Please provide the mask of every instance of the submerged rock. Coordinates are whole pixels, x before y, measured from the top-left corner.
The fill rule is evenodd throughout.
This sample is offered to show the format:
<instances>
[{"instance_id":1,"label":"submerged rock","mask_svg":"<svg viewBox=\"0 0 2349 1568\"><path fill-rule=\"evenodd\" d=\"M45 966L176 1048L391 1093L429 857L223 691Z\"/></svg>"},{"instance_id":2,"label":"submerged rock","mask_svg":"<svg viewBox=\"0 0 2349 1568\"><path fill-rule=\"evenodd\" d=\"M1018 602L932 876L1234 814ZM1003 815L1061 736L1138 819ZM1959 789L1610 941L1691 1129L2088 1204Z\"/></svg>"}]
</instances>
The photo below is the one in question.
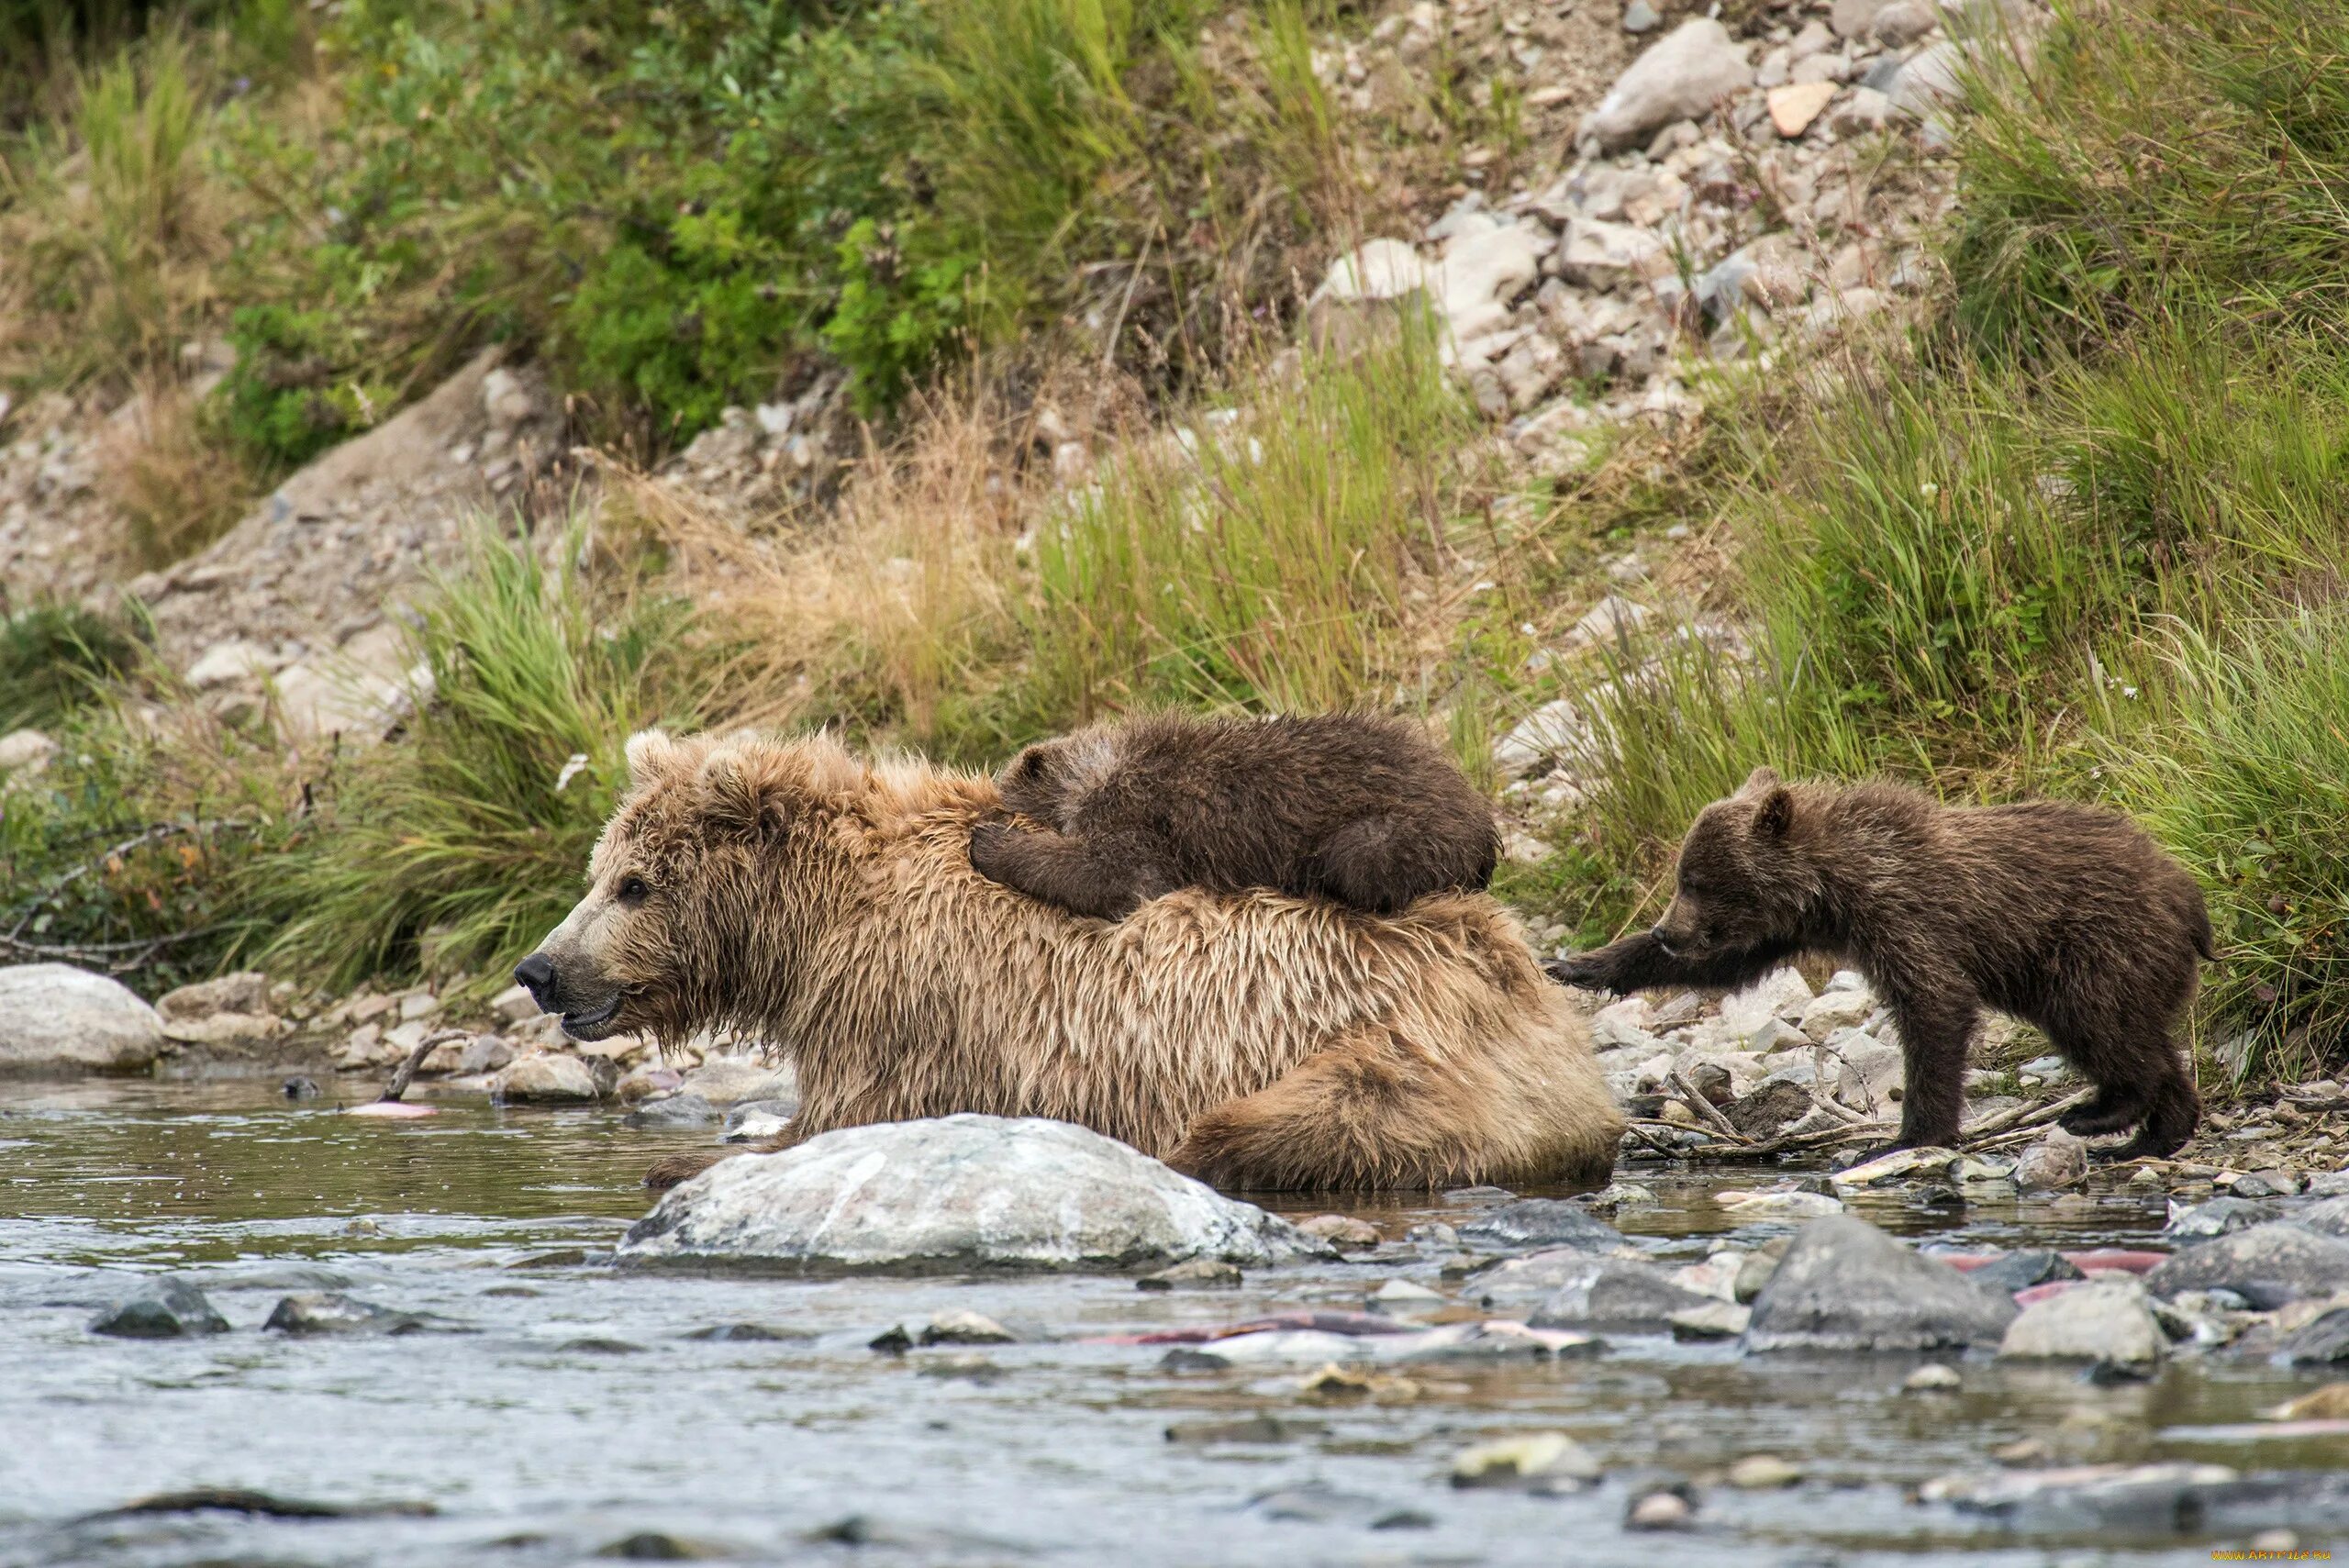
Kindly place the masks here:
<instances>
[{"instance_id":1,"label":"submerged rock","mask_svg":"<svg viewBox=\"0 0 2349 1568\"><path fill-rule=\"evenodd\" d=\"M88 1325L90 1332L115 1337L153 1339L209 1335L227 1331L230 1326L199 1289L183 1281L164 1277L143 1282L138 1288L103 1311Z\"/></svg>"},{"instance_id":2,"label":"submerged rock","mask_svg":"<svg viewBox=\"0 0 2349 1568\"><path fill-rule=\"evenodd\" d=\"M2048 1250L2026 1250L2009 1252L1980 1267L1970 1271L1968 1277L1982 1285L2012 1294L2054 1282L2079 1280L2084 1277L2080 1270L2060 1253Z\"/></svg>"},{"instance_id":3,"label":"submerged rock","mask_svg":"<svg viewBox=\"0 0 2349 1568\"><path fill-rule=\"evenodd\" d=\"M1653 1266L1634 1261L1585 1256L1577 1266L1560 1271L1559 1284L1528 1320L1531 1327L1611 1329L1634 1332L1668 1332L1676 1316L1720 1305L1714 1298L1683 1288Z\"/></svg>"},{"instance_id":4,"label":"submerged rock","mask_svg":"<svg viewBox=\"0 0 2349 1568\"><path fill-rule=\"evenodd\" d=\"M2147 1289L2165 1297L2188 1290L2226 1289L2272 1303L2349 1289L2349 1242L2291 1223L2270 1220L2179 1251L2144 1275Z\"/></svg>"},{"instance_id":5,"label":"submerged rock","mask_svg":"<svg viewBox=\"0 0 2349 1568\"><path fill-rule=\"evenodd\" d=\"M1806 1225L1756 1299L1745 1342L1750 1350L1914 1351L1998 1342L2017 1314L2012 1300L1942 1263L1919 1255L1871 1224L1850 1216L1831 1216Z\"/></svg>"},{"instance_id":6,"label":"submerged rock","mask_svg":"<svg viewBox=\"0 0 2349 1568\"><path fill-rule=\"evenodd\" d=\"M161 1018L150 1006L117 981L61 962L0 966L0 1073L51 1075L140 1072L150 1065L166 1042Z\"/></svg>"},{"instance_id":7,"label":"submerged rock","mask_svg":"<svg viewBox=\"0 0 2349 1568\"><path fill-rule=\"evenodd\" d=\"M1514 1487L1536 1490L1577 1490L1598 1478L1602 1469L1595 1457L1571 1437L1561 1432L1540 1432L1474 1446L1461 1452L1453 1462L1450 1482L1454 1488Z\"/></svg>"},{"instance_id":8,"label":"submerged rock","mask_svg":"<svg viewBox=\"0 0 2349 1568\"><path fill-rule=\"evenodd\" d=\"M758 1142L781 1136L798 1109L796 1095L789 1098L773 1098L740 1102L727 1112L720 1142Z\"/></svg>"},{"instance_id":9,"label":"submerged rock","mask_svg":"<svg viewBox=\"0 0 2349 1568\"><path fill-rule=\"evenodd\" d=\"M1230 1199L1119 1142L1067 1122L965 1115L839 1129L775 1154L729 1159L673 1190L621 1241L619 1259L640 1264L730 1264L791 1271L855 1270L927 1272L971 1269L1128 1269L1207 1257L1250 1266L1328 1253L1329 1248L1261 1209Z\"/></svg>"},{"instance_id":10,"label":"submerged rock","mask_svg":"<svg viewBox=\"0 0 2349 1568\"><path fill-rule=\"evenodd\" d=\"M416 1331L425 1326L421 1317L387 1308L337 1292L308 1292L288 1295L279 1301L263 1326L264 1329L295 1336L360 1335L395 1335Z\"/></svg>"},{"instance_id":11,"label":"submerged rock","mask_svg":"<svg viewBox=\"0 0 2349 1568\"><path fill-rule=\"evenodd\" d=\"M2277 1205L2223 1195L2199 1205L2189 1206L2171 1201L2163 1235L2182 1241L2207 1240L2235 1232L2278 1218L2281 1211ZM2330 1230L2329 1227L2311 1223L2308 1212L2295 1217L2296 1221L2314 1229Z\"/></svg>"},{"instance_id":12,"label":"submerged rock","mask_svg":"<svg viewBox=\"0 0 2349 1568\"><path fill-rule=\"evenodd\" d=\"M1243 1281L1240 1268L1220 1260L1199 1258L1140 1276L1135 1283L1138 1289L1147 1292L1165 1292L1185 1288L1238 1288Z\"/></svg>"},{"instance_id":13,"label":"submerged rock","mask_svg":"<svg viewBox=\"0 0 2349 1568\"><path fill-rule=\"evenodd\" d=\"M1459 1225L1459 1239L1470 1245L1508 1249L1567 1247L1604 1251L1625 1244L1623 1235L1575 1202L1551 1199L1526 1199L1513 1202Z\"/></svg>"},{"instance_id":14,"label":"submerged rock","mask_svg":"<svg viewBox=\"0 0 2349 1568\"><path fill-rule=\"evenodd\" d=\"M688 1090L641 1101L625 1117L628 1126L643 1129L685 1128L712 1125L719 1121L719 1113L712 1104L698 1094Z\"/></svg>"}]
</instances>

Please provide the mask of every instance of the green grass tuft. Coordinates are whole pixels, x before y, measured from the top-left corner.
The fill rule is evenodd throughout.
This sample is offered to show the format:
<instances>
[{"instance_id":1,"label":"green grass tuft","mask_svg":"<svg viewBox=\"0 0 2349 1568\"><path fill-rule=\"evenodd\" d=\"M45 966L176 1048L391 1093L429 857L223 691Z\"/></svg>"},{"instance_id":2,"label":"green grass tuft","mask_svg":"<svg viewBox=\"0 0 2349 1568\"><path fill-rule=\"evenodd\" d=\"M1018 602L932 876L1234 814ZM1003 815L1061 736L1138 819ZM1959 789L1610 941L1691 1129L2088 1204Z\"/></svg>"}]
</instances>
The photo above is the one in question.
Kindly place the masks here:
<instances>
[{"instance_id":1,"label":"green grass tuft","mask_svg":"<svg viewBox=\"0 0 2349 1568\"><path fill-rule=\"evenodd\" d=\"M500 966L526 951L574 903L590 849L625 782L624 743L632 731L656 722L689 726L695 710L681 609L659 599L598 606L577 569L578 538L562 541L560 567L543 567L529 542L478 537L462 570L439 582L412 638L412 653L430 673L405 738L352 762L329 804L328 825L283 864L269 867L256 898L284 913L267 955L342 984L371 975Z\"/></svg>"}]
</instances>

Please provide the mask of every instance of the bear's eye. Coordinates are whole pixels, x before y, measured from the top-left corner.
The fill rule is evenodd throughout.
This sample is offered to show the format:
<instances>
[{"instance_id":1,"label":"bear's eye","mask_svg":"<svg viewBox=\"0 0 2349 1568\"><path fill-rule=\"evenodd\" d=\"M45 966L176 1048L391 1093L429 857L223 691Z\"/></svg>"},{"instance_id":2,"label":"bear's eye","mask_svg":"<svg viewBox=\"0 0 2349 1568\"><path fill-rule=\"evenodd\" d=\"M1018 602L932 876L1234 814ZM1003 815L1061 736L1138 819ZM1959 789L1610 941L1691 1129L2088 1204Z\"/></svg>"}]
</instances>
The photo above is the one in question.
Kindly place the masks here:
<instances>
[{"instance_id":1,"label":"bear's eye","mask_svg":"<svg viewBox=\"0 0 2349 1568\"><path fill-rule=\"evenodd\" d=\"M649 897L651 891L650 885L640 876L631 874L622 879L617 890L617 896L623 903L632 905L640 904Z\"/></svg>"}]
</instances>

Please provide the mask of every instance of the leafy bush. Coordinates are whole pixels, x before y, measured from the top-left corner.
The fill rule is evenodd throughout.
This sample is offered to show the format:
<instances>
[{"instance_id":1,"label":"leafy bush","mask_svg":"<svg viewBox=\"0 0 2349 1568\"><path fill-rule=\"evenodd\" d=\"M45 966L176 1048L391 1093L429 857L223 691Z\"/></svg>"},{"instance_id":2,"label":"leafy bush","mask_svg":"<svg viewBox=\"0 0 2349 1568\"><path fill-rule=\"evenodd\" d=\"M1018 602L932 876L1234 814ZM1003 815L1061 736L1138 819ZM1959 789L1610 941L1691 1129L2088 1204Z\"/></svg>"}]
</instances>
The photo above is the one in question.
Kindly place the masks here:
<instances>
[{"instance_id":1,"label":"leafy bush","mask_svg":"<svg viewBox=\"0 0 2349 1568\"><path fill-rule=\"evenodd\" d=\"M333 380L332 366L349 361L348 340L323 312L301 312L279 305L244 306L234 313L229 339L238 359L217 392L229 431L253 458L284 466L297 465L380 417L394 400L390 389Z\"/></svg>"},{"instance_id":2,"label":"leafy bush","mask_svg":"<svg viewBox=\"0 0 2349 1568\"><path fill-rule=\"evenodd\" d=\"M134 631L112 619L68 604L39 603L0 618L0 733L24 727L51 728L72 713L98 700L106 683L128 675L144 656L143 645Z\"/></svg>"},{"instance_id":3,"label":"leafy bush","mask_svg":"<svg viewBox=\"0 0 2349 1568\"><path fill-rule=\"evenodd\" d=\"M246 892L262 879L252 869L286 852L306 829L298 788L271 757L196 718L160 734L110 701L84 704L61 718L53 732L61 749L39 775L17 775L0 798L0 963L56 960L114 973L149 996L229 967L252 948L266 918Z\"/></svg>"}]
</instances>

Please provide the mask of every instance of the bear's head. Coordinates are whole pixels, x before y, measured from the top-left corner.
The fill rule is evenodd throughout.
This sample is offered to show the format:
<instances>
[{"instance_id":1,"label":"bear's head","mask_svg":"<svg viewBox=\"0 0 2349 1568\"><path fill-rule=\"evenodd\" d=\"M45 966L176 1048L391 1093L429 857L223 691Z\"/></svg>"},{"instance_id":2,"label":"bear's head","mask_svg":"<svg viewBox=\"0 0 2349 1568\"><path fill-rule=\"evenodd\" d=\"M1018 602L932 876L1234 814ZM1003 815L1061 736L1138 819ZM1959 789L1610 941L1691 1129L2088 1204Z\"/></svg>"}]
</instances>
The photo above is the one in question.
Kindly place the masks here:
<instances>
[{"instance_id":1,"label":"bear's head","mask_svg":"<svg viewBox=\"0 0 2349 1568\"><path fill-rule=\"evenodd\" d=\"M544 1011L560 1013L565 1032L580 1041L640 1031L668 1042L729 1019L747 1020L781 1001L804 933L814 881L800 862L819 853L832 822L866 779L864 766L826 735L782 742L749 736L674 740L657 730L638 734L626 748L631 783L592 852L587 895L513 973Z\"/></svg>"},{"instance_id":2,"label":"bear's head","mask_svg":"<svg viewBox=\"0 0 2349 1568\"><path fill-rule=\"evenodd\" d=\"M1679 851L1675 898L1653 930L1657 940L1675 955L1690 956L1749 950L1800 932L1815 892L1797 842L1798 802L1794 793L1771 768L1756 768L1735 795L1705 806L1690 828Z\"/></svg>"},{"instance_id":3,"label":"bear's head","mask_svg":"<svg viewBox=\"0 0 2349 1568\"><path fill-rule=\"evenodd\" d=\"M1084 795L1107 776L1116 764L1118 747L1113 730L1098 726L1024 748L997 775L998 789L1005 809L1066 830L1070 815Z\"/></svg>"}]
</instances>

